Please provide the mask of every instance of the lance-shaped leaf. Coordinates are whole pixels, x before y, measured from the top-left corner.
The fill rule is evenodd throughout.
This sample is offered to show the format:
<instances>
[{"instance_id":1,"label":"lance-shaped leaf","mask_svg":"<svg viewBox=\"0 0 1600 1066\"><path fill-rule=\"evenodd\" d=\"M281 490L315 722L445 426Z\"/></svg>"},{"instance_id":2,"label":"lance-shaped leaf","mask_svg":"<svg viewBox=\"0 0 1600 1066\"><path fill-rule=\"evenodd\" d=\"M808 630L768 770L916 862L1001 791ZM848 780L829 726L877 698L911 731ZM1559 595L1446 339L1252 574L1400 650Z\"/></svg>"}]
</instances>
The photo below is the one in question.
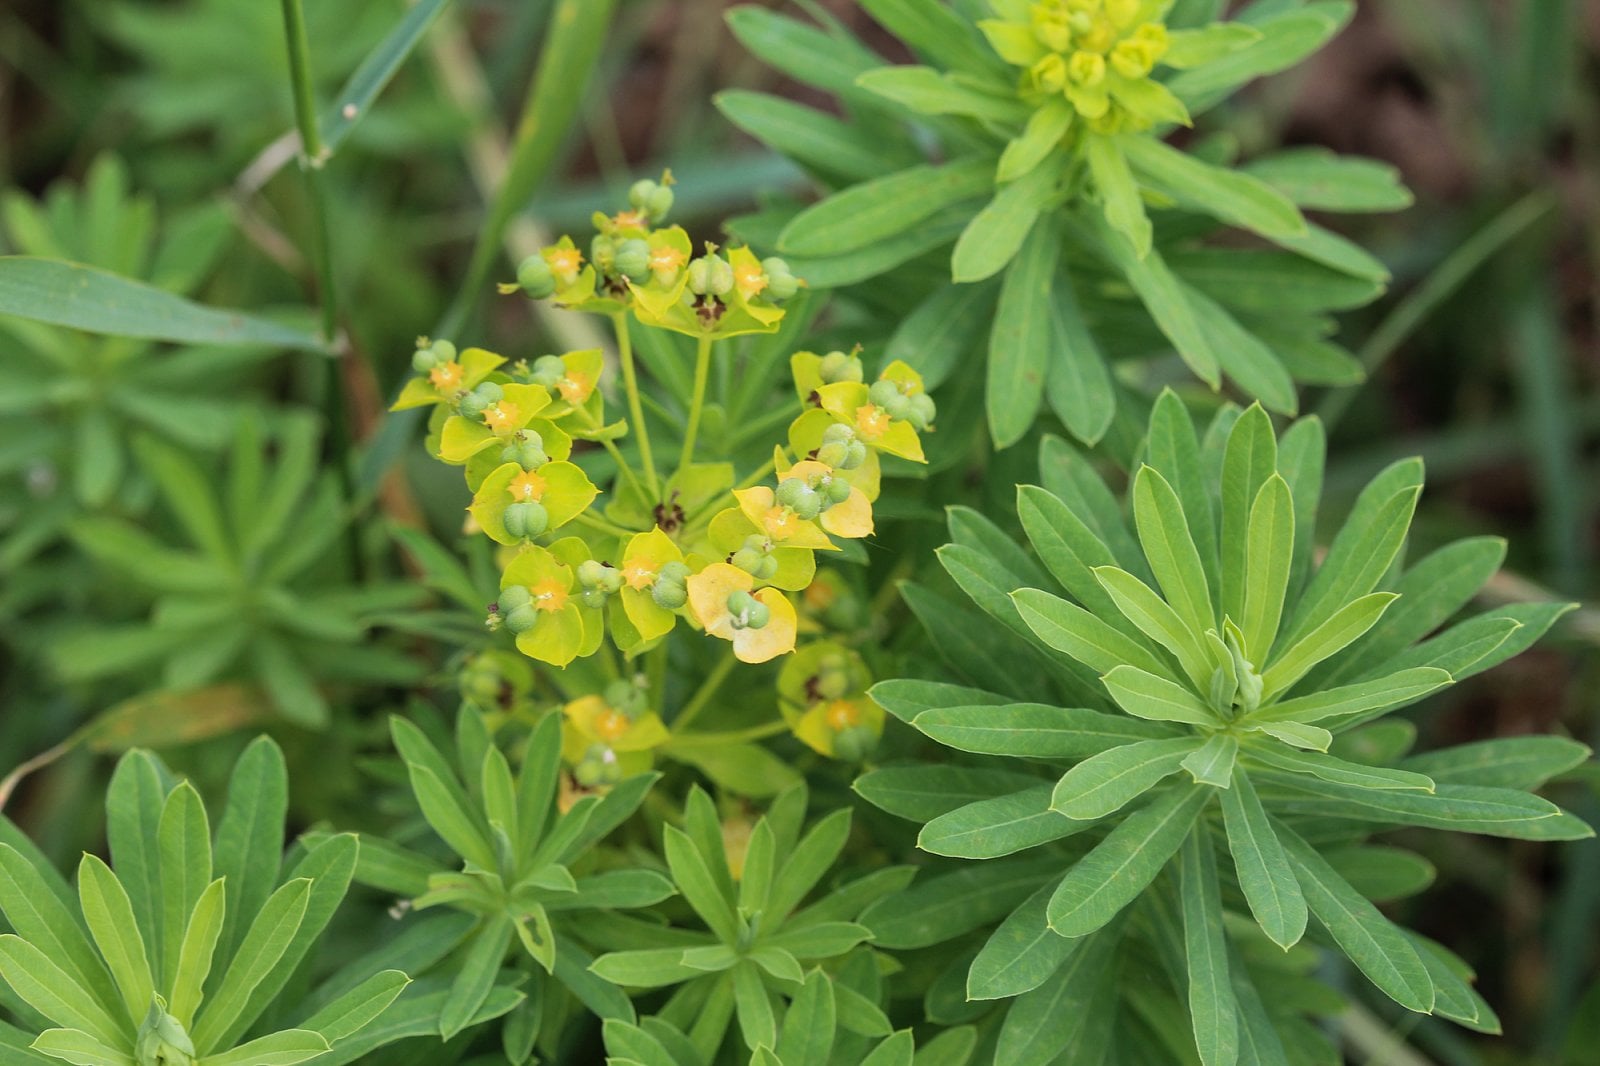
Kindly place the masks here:
<instances>
[{"instance_id":1,"label":"lance-shaped leaf","mask_svg":"<svg viewBox=\"0 0 1600 1066\"><path fill-rule=\"evenodd\" d=\"M1149 720L1181 723L1200 726L1217 726L1220 721L1215 711L1188 688L1130 666L1119 666L1103 677L1103 682L1117 704L1130 715Z\"/></svg>"},{"instance_id":2,"label":"lance-shaped leaf","mask_svg":"<svg viewBox=\"0 0 1600 1066\"><path fill-rule=\"evenodd\" d=\"M1232 854L1240 886L1250 910L1267 936L1285 950L1297 943L1304 934L1308 918L1306 903L1286 854L1249 777L1242 769L1236 768L1231 787L1222 793L1221 802L1229 849Z\"/></svg>"},{"instance_id":3,"label":"lance-shaped leaf","mask_svg":"<svg viewBox=\"0 0 1600 1066\"><path fill-rule=\"evenodd\" d=\"M1051 795L1050 808L1071 819L1092 820L1114 813L1167 777L1177 772L1186 757L1198 749L1202 742L1196 736L1171 739L1141 741L1109 749L1078 764L1060 778Z\"/></svg>"},{"instance_id":4,"label":"lance-shaped leaf","mask_svg":"<svg viewBox=\"0 0 1600 1066\"><path fill-rule=\"evenodd\" d=\"M1238 1007L1230 982L1227 941L1213 849L1204 830L1191 831L1180 852L1179 885L1188 985L1187 997L1194 1036L1204 1066L1234 1066L1240 1052Z\"/></svg>"},{"instance_id":5,"label":"lance-shaped leaf","mask_svg":"<svg viewBox=\"0 0 1600 1066\"><path fill-rule=\"evenodd\" d=\"M1042 786L1011 795L976 802L942 815L926 824L918 837L918 846L926 851L947 856L978 859L994 858L1018 852L1071 834L1083 828L1051 808L1051 788Z\"/></svg>"}]
</instances>

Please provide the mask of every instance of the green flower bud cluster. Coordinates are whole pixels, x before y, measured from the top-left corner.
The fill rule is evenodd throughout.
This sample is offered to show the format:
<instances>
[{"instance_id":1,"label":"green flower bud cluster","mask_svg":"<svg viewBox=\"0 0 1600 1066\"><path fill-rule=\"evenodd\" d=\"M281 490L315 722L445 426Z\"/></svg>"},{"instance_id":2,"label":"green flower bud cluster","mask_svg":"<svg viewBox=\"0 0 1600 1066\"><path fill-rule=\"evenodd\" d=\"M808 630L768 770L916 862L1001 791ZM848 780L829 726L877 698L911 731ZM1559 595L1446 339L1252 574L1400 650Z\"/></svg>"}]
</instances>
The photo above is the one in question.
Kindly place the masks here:
<instances>
[{"instance_id":1,"label":"green flower bud cluster","mask_svg":"<svg viewBox=\"0 0 1600 1066\"><path fill-rule=\"evenodd\" d=\"M553 355L544 355L539 357L533 362L529 375L530 382L548 388L554 388L557 384L566 374L566 367L560 357Z\"/></svg>"},{"instance_id":2,"label":"green flower bud cluster","mask_svg":"<svg viewBox=\"0 0 1600 1066\"><path fill-rule=\"evenodd\" d=\"M909 395L900 383L887 379L881 379L873 384L868 392L870 401L885 410L891 418L907 421L919 432L927 430L932 424L936 416L936 406L931 396L921 391Z\"/></svg>"},{"instance_id":3,"label":"green flower bud cluster","mask_svg":"<svg viewBox=\"0 0 1600 1066\"><path fill-rule=\"evenodd\" d=\"M421 374L427 374L440 364L453 362L458 354L454 344L447 340L429 341L425 338L419 338L418 347L412 358L413 370Z\"/></svg>"},{"instance_id":4,"label":"green flower bud cluster","mask_svg":"<svg viewBox=\"0 0 1600 1066\"><path fill-rule=\"evenodd\" d=\"M740 548L729 556L729 563L749 573L759 581L770 581L776 575L778 568L778 561L771 553L772 544L769 539L759 534L751 534Z\"/></svg>"},{"instance_id":5,"label":"green flower bud cluster","mask_svg":"<svg viewBox=\"0 0 1600 1066\"><path fill-rule=\"evenodd\" d=\"M479 418L488 407L500 401L505 396L501 386L491 381L484 381L470 392L462 393L457 401L457 410L464 418L473 419Z\"/></svg>"},{"instance_id":6,"label":"green flower bud cluster","mask_svg":"<svg viewBox=\"0 0 1600 1066\"><path fill-rule=\"evenodd\" d=\"M556 283L554 274L549 264L542 255L536 253L525 258L520 264L517 271L517 283L527 296L534 299L544 299L555 293Z\"/></svg>"},{"instance_id":7,"label":"green flower bud cluster","mask_svg":"<svg viewBox=\"0 0 1600 1066\"><path fill-rule=\"evenodd\" d=\"M858 383L864 380L864 367L858 355L836 350L826 354L820 361L818 369L824 383L831 384L842 382Z\"/></svg>"},{"instance_id":8,"label":"green flower bud cluster","mask_svg":"<svg viewBox=\"0 0 1600 1066\"><path fill-rule=\"evenodd\" d=\"M856 434L854 427L844 423L835 423L824 431L822 442L816 453L816 459L835 470L851 470L859 468L867 459L868 446Z\"/></svg>"},{"instance_id":9,"label":"green flower bud cluster","mask_svg":"<svg viewBox=\"0 0 1600 1066\"><path fill-rule=\"evenodd\" d=\"M502 522L509 536L520 538L533 538L541 535L549 528L549 515L542 503L531 501L519 501L508 505L502 515Z\"/></svg>"},{"instance_id":10,"label":"green flower bud cluster","mask_svg":"<svg viewBox=\"0 0 1600 1066\"><path fill-rule=\"evenodd\" d=\"M622 583L621 573L615 568L597 560L586 560L577 567L577 577L582 590L579 597L584 607L599 608L603 607L608 597L620 590Z\"/></svg>"},{"instance_id":11,"label":"green flower bud cluster","mask_svg":"<svg viewBox=\"0 0 1600 1066\"><path fill-rule=\"evenodd\" d=\"M830 654L819 661L812 685L817 697L828 700L841 699L849 693L852 681L852 672L848 660L842 655Z\"/></svg>"},{"instance_id":12,"label":"green flower bud cluster","mask_svg":"<svg viewBox=\"0 0 1600 1066\"><path fill-rule=\"evenodd\" d=\"M689 567L682 562L672 561L662 566L651 588L652 598L657 605L667 610L677 610L687 603L687 590L686 581L689 574Z\"/></svg>"},{"instance_id":13,"label":"green flower bud cluster","mask_svg":"<svg viewBox=\"0 0 1600 1066\"><path fill-rule=\"evenodd\" d=\"M588 747L574 768L573 775L579 785L586 788L608 787L620 781L622 776L621 768L614 751L604 744L594 743Z\"/></svg>"},{"instance_id":14,"label":"green flower bud cluster","mask_svg":"<svg viewBox=\"0 0 1600 1066\"><path fill-rule=\"evenodd\" d=\"M164 1002L156 996L137 1034L134 1057L137 1066L190 1066L196 1059L195 1048L189 1035L176 1018L166 1012Z\"/></svg>"},{"instance_id":15,"label":"green flower bud cluster","mask_svg":"<svg viewBox=\"0 0 1600 1066\"><path fill-rule=\"evenodd\" d=\"M535 470L549 462L549 457L544 449L542 436L537 432L532 430L521 430L516 433L509 444L501 451L500 458L501 463L515 462L525 470Z\"/></svg>"},{"instance_id":16,"label":"green flower bud cluster","mask_svg":"<svg viewBox=\"0 0 1600 1066\"><path fill-rule=\"evenodd\" d=\"M538 621L538 609L533 605L531 592L526 586L514 585L501 590L498 601L494 608L495 613L501 620L502 624L514 634L519 634L532 628Z\"/></svg>"},{"instance_id":17,"label":"green flower bud cluster","mask_svg":"<svg viewBox=\"0 0 1600 1066\"><path fill-rule=\"evenodd\" d=\"M612 257L608 272L641 281L645 280L650 273L650 246L645 240L638 238L631 238L618 244Z\"/></svg>"},{"instance_id":18,"label":"green flower bud cluster","mask_svg":"<svg viewBox=\"0 0 1600 1066\"><path fill-rule=\"evenodd\" d=\"M725 604L731 617L730 622L734 630L763 628L770 620L770 609L749 592L742 590L737 590L729 594Z\"/></svg>"},{"instance_id":19,"label":"green flower bud cluster","mask_svg":"<svg viewBox=\"0 0 1600 1066\"><path fill-rule=\"evenodd\" d=\"M629 203L636 210L645 212L652 223L658 225L665 220L674 205L675 195L672 191L669 178L662 182L644 179L635 182L629 189Z\"/></svg>"},{"instance_id":20,"label":"green flower bud cluster","mask_svg":"<svg viewBox=\"0 0 1600 1066\"><path fill-rule=\"evenodd\" d=\"M780 303L793 297L799 290L799 280L795 277L786 261L779 257L769 257L761 261L762 268L767 277L767 285L762 294L775 303Z\"/></svg>"},{"instance_id":21,"label":"green flower bud cluster","mask_svg":"<svg viewBox=\"0 0 1600 1066\"><path fill-rule=\"evenodd\" d=\"M647 691L643 675L638 675L632 679L623 678L612 681L607 685L602 694L603 701L615 711L624 715L631 721L635 721L648 710L649 706Z\"/></svg>"},{"instance_id":22,"label":"green flower bud cluster","mask_svg":"<svg viewBox=\"0 0 1600 1066\"><path fill-rule=\"evenodd\" d=\"M833 736L833 749L835 757L846 762L859 762L871 755L878 745L879 737L873 730L861 725L854 725L839 731Z\"/></svg>"}]
</instances>

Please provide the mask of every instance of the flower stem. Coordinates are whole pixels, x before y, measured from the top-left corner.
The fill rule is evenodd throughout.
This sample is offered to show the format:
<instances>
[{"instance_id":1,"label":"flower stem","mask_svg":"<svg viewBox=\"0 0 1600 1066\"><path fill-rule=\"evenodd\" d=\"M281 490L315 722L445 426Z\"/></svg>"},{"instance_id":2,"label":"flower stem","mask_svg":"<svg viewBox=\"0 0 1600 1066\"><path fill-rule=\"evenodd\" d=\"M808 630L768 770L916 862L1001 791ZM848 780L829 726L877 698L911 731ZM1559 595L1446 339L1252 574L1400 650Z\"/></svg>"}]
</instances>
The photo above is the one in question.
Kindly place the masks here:
<instances>
[{"instance_id":1,"label":"flower stem","mask_svg":"<svg viewBox=\"0 0 1600 1066\"><path fill-rule=\"evenodd\" d=\"M698 341L698 345L692 398L683 445L678 465L679 474L687 468L692 459L700 419L702 413L709 370L712 340L709 336L701 336Z\"/></svg>"},{"instance_id":2,"label":"flower stem","mask_svg":"<svg viewBox=\"0 0 1600 1066\"><path fill-rule=\"evenodd\" d=\"M673 731L681 731L704 710L738 661L730 651L706 677L699 688L671 723Z\"/></svg>"},{"instance_id":3,"label":"flower stem","mask_svg":"<svg viewBox=\"0 0 1600 1066\"><path fill-rule=\"evenodd\" d=\"M613 316L620 360L628 400L630 421L637 436L642 463L649 488L649 497L653 502L659 499L660 487L647 428L643 415L626 312L618 312Z\"/></svg>"},{"instance_id":4,"label":"flower stem","mask_svg":"<svg viewBox=\"0 0 1600 1066\"><path fill-rule=\"evenodd\" d=\"M575 516L574 520L600 532L625 538L632 537L635 532L618 525L591 515L587 513L581 513Z\"/></svg>"}]
</instances>

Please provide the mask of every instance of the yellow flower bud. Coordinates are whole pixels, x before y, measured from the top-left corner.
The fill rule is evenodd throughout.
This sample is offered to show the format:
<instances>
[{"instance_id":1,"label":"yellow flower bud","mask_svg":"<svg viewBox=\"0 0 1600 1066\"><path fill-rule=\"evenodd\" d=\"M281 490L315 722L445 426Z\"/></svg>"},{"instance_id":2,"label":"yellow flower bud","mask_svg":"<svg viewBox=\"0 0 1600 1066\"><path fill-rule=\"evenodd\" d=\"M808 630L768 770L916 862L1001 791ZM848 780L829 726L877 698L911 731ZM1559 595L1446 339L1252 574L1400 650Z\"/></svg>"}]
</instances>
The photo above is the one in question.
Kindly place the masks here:
<instances>
[{"instance_id":1,"label":"yellow flower bud","mask_svg":"<svg viewBox=\"0 0 1600 1066\"><path fill-rule=\"evenodd\" d=\"M1085 51L1080 51L1073 54L1069 63L1069 75L1073 83L1085 88L1093 88L1104 82L1106 71L1106 61L1101 55Z\"/></svg>"},{"instance_id":2,"label":"yellow flower bud","mask_svg":"<svg viewBox=\"0 0 1600 1066\"><path fill-rule=\"evenodd\" d=\"M1116 29L1108 19L1100 17L1094 20L1088 31L1080 35L1076 45L1080 49L1102 54L1108 52L1119 37Z\"/></svg>"},{"instance_id":3,"label":"yellow flower bud","mask_svg":"<svg viewBox=\"0 0 1600 1066\"><path fill-rule=\"evenodd\" d=\"M1141 0L1104 0L1104 8L1106 16L1118 29L1127 29L1137 15Z\"/></svg>"},{"instance_id":4,"label":"yellow flower bud","mask_svg":"<svg viewBox=\"0 0 1600 1066\"><path fill-rule=\"evenodd\" d=\"M1053 53L1039 60L1030 70L1038 89L1048 93L1058 92L1066 85L1067 75L1067 64L1061 55Z\"/></svg>"},{"instance_id":5,"label":"yellow flower bud","mask_svg":"<svg viewBox=\"0 0 1600 1066\"><path fill-rule=\"evenodd\" d=\"M1146 77L1154 67L1153 47L1144 42L1131 39L1120 42L1111 53L1111 65L1119 75L1130 80L1136 80Z\"/></svg>"}]
</instances>

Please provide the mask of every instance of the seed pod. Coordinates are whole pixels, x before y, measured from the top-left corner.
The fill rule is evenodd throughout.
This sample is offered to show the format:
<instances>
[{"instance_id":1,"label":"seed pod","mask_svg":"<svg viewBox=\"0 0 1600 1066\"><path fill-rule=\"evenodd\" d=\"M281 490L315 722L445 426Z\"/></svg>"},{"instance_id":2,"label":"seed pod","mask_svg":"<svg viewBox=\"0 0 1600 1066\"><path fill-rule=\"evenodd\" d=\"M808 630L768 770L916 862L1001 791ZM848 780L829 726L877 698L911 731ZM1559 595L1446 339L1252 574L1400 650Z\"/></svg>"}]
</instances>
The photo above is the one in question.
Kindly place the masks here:
<instances>
[{"instance_id":1,"label":"seed pod","mask_svg":"<svg viewBox=\"0 0 1600 1066\"><path fill-rule=\"evenodd\" d=\"M910 411L907 418L919 432L928 428L935 421L937 410L935 402L926 392L910 397Z\"/></svg>"},{"instance_id":2,"label":"seed pod","mask_svg":"<svg viewBox=\"0 0 1600 1066\"><path fill-rule=\"evenodd\" d=\"M520 634L532 628L538 622L539 612L530 602L503 614L503 619L505 627L515 634Z\"/></svg>"},{"instance_id":3,"label":"seed pod","mask_svg":"<svg viewBox=\"0 0 1600 1066\"><path fill-rule=\"evenodd\" d=\"M856 439L856 434L853 427L845 423L833 423L824 430L822 437L823 443L830 443L837 442L848 443Z\"/></svg>"},{"instance_id":4,"label":"seed pod","mask_svg":"<svg viewBox=\"0 0 1600 1066\"><path fill-rule=\"evenodd\" d=\"M781 302L791 298L798 292L799 283L792 273L786 261L778 257L770 257L761 261L762 270L767 274L768 282L765 294L768 298L776 302Z\"/></svg>"},{"instance_id":5,"label":"seed pod","mask_svg":"<svg viewBox=\"0 0 1600 1066\"><path fill-rule=\"evenodd\" d=\"M877 748L878 736L866 726L856 725L837 732L833 739L834 756L848 762L861 762Z\"/></svg>"},{"instance_id":6,"label":"seed pod","mask_svg":"<svg viewBox=\"0 0 1600 1066\"><path fill-rule=\"evenodd\" d=\"M819 486L829 507L841 504L850 498L852 488L848 481L837 477L832 477Z\"/></svg>"},{"instance_id":7,"label":"seed pod","mask_svg":"<svg viewBox=\"0 0 1600 1066\"><path fill-rule=\"evenodd\" d=\"M859 440L853 440L848 444L846 459L838 468L844 470L851 470L859 468L866 460L868 452L866 444Z\"/></svg>"},{"instance_id":8,"label":"seed pod","mask_svg":"<svg viewBox=\"0 0 1600 1066\"><path fill-rule=\"evenodd\" d=\"M806 521L814 520L822 512L824 505L824 500L820 493L808 487L805 495L791 508L797 516Z\"/></svg>"},{"instance_id":9,"label":"seed pod","mask_svg":"<svg viewBox=\"0 0 1600 1066\"><path fill-rule=\"evenodd\" d=\"M766 556L757 551L746 547L740 549L733 553L730 559L731 564L755 576Z\"/></svg>"},{"instance_id":10,"label":"seed pod","mask_svg":"<svg viewBox=\"0 0 1600 1066\"><path fill-rule=\"evenodd\" d=\"M661 187L657 182L649 179L640 179L631 185L628 196L630 205L636 209L647 209L651 199Z\"/></svg>"},{"instance_id":11,"label":"seed pod","mask_svg":"<svg viewBox=\"0 0 1600 1066\"><path fill-rule=\"evenodd\" d=\"M613 594L619 592L622 584L622 575L616 568L608 565L603 565L598 587L608 594Z\"/></svg>"},{"instance_id":12,"label":"seed pod","mask_svg":"<svg viewBox=\"0 0 1600 1066\"><path fill-rule=\"evenodd\" d=\"M744 615L745 623L743 628L758 629L765 627L770 620L770 610L767 605L758 600L753 600L752 605Z\"/></svg>"},{"instance_id":13,"label":"seed pod","mask_svg":"<svg viewBox=\"0 0 1600 1066\"><path fill-rule=\"evenodd\" d=\"M528 501L521 504L526 510L525 524L526 528L525 536L530 538L540 536L549 528L549 516L545 507L539 502Z\"/></svg>"},{"instance_id":14,"label":"seed pod","mask_svg":"<svg viewBox=\"0 0 1600 1066\"><path fill-rule=\"evenodd\" d=\"M905 420L911 415L911 398L897 392L889 402L881 405L892 419Z\"/></svg>"},{"instance_id":15,"label":"seed pod","mask_svg":"<svg viewBox=\"0 0 1600 1066\"><path fill-rule=\"evenodd\" d=\"M524 259L518 268L517 283L531 299L545 299L555 292L555 278L550 266L541 255L535 254Z\"/></svg>"},{"instance_id":16,"label":"seed pod","mask_svg":"<svg viewBox=\"0 0 1600 1066\"><path fill-rule=\"evenodd\" d=\"M669 581L676 584L683 584L689 575L689 567L681 561L669 561L661 566L659 573L659 579Z\"/></svg>"},{"instance_id":17,"label":"seed pod","mask_svg":"<svg viewBox=\"0 0 1600 1066\"><path fill-rule=\"evenodd\" d=\"M554 387L566 373L565 365L559 357L554 355L545 355L537 358L532 365L532 379L534 383L549 388Z\"/></svg>"},{"instance_id":18,"label":"seed pod","mask_svg":"<svg viewBox=\"0 0 1600 1066\"><path fill-rule=\"evenodd\" d=\"M704 258L697 258L690 261L687 268L688 277L687 282L687 288L688 292L698 296L706 295L709 291L710 279L710 266Z\"/></svg>"},{"instance_id":19,"label":"seed pod","mask_svg":"<svg viewBox=\"0 0 1600 1066\"><path fill-rule=\"evenodd\" d=\"M651 592L653 601L658 606L669 611L681 608L687 601L687 593L686 586L680 581L669 581L663 576L659 576L653 586Z\"/></svg>"},{"instance_id":20,"label":"seed pod","mask_svg":"<svg viewBox=\"0 0 1600 1066\"><path fill-rule=\"evenodd\" d=\"M736 590L729 594L725 602L726 608L731 616L731 623L734 629L742 629L747 627L751 613L760 603L749 592L742 590Z\"/></svg>"},{"instance_id":21,"label":"seed pod","mask_svg":"<svg viewBox=\"0 0 1600 1066\"><path fill-rule=\"evenodd\" d=\"M709 261L708 289L712 294L720 297L726 295L732 291L735 281L731 265L723 258L714 254L707 257Z\"/></svg>"},{"instance_id":22,"label":"seed pod","mask_svg":"<svg viewBox=\"0 0 1600 1066\"><path fill-rule=\"evenodd\" d=\"M872 384L869 390L869 401L878 406L888 408L895 400L904 398L899 388L895 382L885 379L880 379Z\"/></svg>"},{"instance_id":23,"label":"seed pod","mask_svg":"<svg viewBox=\"0 0 1600 1066\"><path fill-rule=\"evenodd\" d=\"M802 499L813 491L802 479L791 477L783 480L778 486L774 494L775 502L780 505L796 509Z\"/></svg>"},{"instance_id":24,"label":"seed pod","mask_svg":"<svg viewBox=\"0 0 1600 1066\"><path fill-rule=\"evenodd\" d=\"M458 412L463 416L469 419L477 419L489 405L489 402L474 392L463 395L458 402Z\"/></svg>"},{"instance_id":25,"label":"seed pod","mask_svg":"<svg viewBox=\"0 0 1600 1066\"><path fill-rule=\"evenodd\" d=\"M779 567L778 559L772 555L763 555L759 567L753 574L759 581L772 581L777 574Z\"/></svg>"},{"instance_id":26,"label":"seed pod","mask_svg":"<svg viewBox=\"0 0 1600 1066\"><path fill-rule=\"evenodd\" d=\"M606 593L602 589L596 588L582 590L578 597L581 604L586 608L599 609L604 607L607 599Z\"/></svg>"},{"instance_id":27,"label":"seed pod","mask_svg":"<svg viewBox=\"0 0 1600 1066\"><path fill-rule=\"evenodd\" d=\"M850 685L850 675L847 664L836 656L831 657L820 664L818 673L814 676L814 686L817 694L826 699L833 700L842 698L848 693Z\"/></svg>"},{"instance_id":28,"label":"seed pod","mask_svg":"<svg viewBox=\"0 0 1600 1066\"><path fill-rule=\"evenodd\" d=\"M861 382L864 377L864 369L859 357L840 351L835 351L825 354L817 368L825 383L852 382Z\"/></svg>"},{"instance_id":29,"label":"seed pod","mask_svg":"<svg viewBox=\"0 0 1600 1066\"><path fill-rule=\"evenodd\" d=\"M457 348L450 340L434 340L431 347L438 362L451 362L455 360L457 355Z\"/></svg>"},{"instance_id":30,"label":"seed pod","mask_svg":"<svg viewBox=\"0 0 1600 1066\"><path fill-rule=\"evenodd\" d=\"M601 580L603 572L606 568L603 563L593 559L581 562L577 569L577 577L581 585L588 589L598 586Z\"/></svg>"},{"instance_id":31,"label":"seed pod","mask_svg":"<svg viewBox=\"0 0 1600 1066\"><path fill-rule=\"evenodd\" d=\"M485 401L486 405L497 403L505 397L502 387L494 382L486 381L481 383L473 390L474 394Z\"/></svg>"},{"instance_id":32,"label":"seed pod","mask_svg":"<svg viewBox=\"0 0 1600 1066\"><path fill-rule=\"evenodd\" d=\"M506 530L507 534L515 538L521 538L526 536L527 523L527 504L520 502L514 502L506 507L501 517L503 526Z\"/></svg>"},{"instance_id":33,"label":"seed pod","mask_svg":"<svg viewBox=\"0 0 1600 1066\"><path fill-rule=\"evenodd\" d=\"M432 348L422 348L415 351L412 357L411 363L413 370L420 374L425 374L431 371L440 362Z\"/></svg>"},{"instance_id":34,"label":"seed pod","mask_svg":"<svg viewBox=\"0 0 1600 1066\"><path fill-rule=\"evenodd\" d=\"M670 187L665 185L658 185L647 198L644 206L647 210L652 222L659 223L663 221L672 209L675 201L675 195Z\"/></svg>"},{"instance_id":35,"label":"seed pod","mask_svg":"<svg viewBox=\"0 0 1600 1066\"><path fill-rule=\"evenodd\" d=\"M616 242L610 237L603 235L596 235L591 242L590 259L601 273L610 274L615 272L614 264L616 249Z\"/></svg>"},{"instance_id":36,"label":"seed pod","mask_svg":"<svg viewBox=\"0 0 1600 1066\"><path fill-rule=\"evenodd\" d=\"M500 590L497 605L501 613L505 613L531 602L531 593L528 587L523 585L512 585Z\"/></svg>"},{"instance_id":37,"label":"seed pod","mask_svg":"<svg viewBox=\"0 0 1600 1066\"><path fill-rule=\"evenodd\" d=\"M613 258L613 268L614 272L632 279L642 279L650 272L650 249L648 243L641 239L634 238L626 241L617 249Z\"/></svg>"}]
</instances>

